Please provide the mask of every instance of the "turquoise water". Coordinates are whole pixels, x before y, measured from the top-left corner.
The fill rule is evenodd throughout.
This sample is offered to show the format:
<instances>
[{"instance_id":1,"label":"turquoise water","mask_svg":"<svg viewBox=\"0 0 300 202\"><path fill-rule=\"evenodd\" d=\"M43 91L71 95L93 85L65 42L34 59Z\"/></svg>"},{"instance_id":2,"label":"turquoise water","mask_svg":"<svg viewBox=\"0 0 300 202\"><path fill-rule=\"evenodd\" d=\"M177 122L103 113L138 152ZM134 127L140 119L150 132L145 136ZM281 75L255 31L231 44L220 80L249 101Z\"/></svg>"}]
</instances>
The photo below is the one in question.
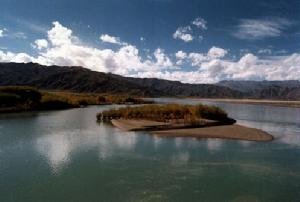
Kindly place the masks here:
<instances>
[{"instance_id":1,"label":"turquoise water","mask_svg":"<svg viewBox=\"0 0 300 202\"><path fill-rule=\"evenodd\" d=\"M192 138L162 138L151 136L146 133L124 132L107 124L97 124L95 114L102 110L117 106L96 106L84 108L59 111L13 114L0 116L0 201L177 201L300 201L300 143L299 110L295 108L217 103L208 103L220 105L234 118L241 124L263 129L273 134L276 140L264 143L215 139L199 140ZM156 99L160 102L176 102L196 104L198 100L186 99Z\"/></svg>"}]
</instances>

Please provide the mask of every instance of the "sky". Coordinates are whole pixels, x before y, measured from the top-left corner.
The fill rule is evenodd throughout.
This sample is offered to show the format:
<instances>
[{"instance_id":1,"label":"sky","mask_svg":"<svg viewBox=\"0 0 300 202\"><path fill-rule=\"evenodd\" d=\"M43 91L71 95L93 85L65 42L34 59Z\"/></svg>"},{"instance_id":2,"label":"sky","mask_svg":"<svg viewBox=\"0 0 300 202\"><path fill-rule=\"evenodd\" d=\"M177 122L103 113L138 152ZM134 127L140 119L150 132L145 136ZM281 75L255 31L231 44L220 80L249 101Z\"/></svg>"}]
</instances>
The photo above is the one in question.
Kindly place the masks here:
<instances>
[{"instance_id":1,"label":"sky","mask_svg":"<svg viewBox=\"0 0 300 202\"><path fill-rule=\"evenodd\" d=\"M68 66L82 66L95 71L106 72L133 77L152 77L180 81L186 83L213 83L223 80L300 80L300 0L204 0L71 0L1 0L0 13L0 62L33 62L49 66L53 65Z\"/></svg>"}]
</instances>

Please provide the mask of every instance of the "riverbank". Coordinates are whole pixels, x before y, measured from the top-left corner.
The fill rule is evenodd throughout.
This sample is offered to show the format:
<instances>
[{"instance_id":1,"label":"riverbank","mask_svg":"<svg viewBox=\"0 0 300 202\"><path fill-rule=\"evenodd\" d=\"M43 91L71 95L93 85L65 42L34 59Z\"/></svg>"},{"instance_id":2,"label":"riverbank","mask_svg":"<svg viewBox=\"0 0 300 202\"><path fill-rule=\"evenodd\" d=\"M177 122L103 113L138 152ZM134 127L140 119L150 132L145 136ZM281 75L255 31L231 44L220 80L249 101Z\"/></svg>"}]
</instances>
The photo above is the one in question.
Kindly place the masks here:
<instances>
[{"instance_id":1,"label":"riverbank","mask_svg":"<svg viewBox=\"0 0 300 202\"><path fill-rule=\"evenodd\" d=\"M111 95L104 95L89 93L77 93L73 92L53 91L45 91L37 89L32 87L22 86L2 86L0 89L0 113L9 113L26 111L49 110L54 110L76 108L91 105L100 105L123 104L129 105L132 104L148 104L153 103L150 101L146 101L141 98L125 96Z\"/></svg>"},{"instance_id":2,"label":"riverbank","mask_svg":"<svg viewBox=\"0 0 300 202\"><path fill-rule=\"evenodd\" d=\"M184 125L154 121L146 120L139 120L121 119L115 120L115 119L111 121L112 124L122 130L127 131L149 131L151 134L163 137L182 137L205 138L211 138L234 139L238 140L259 141L269 141L273 140L273 136L262 130L243 126L235 124L233 125L206 126L198 127L187 127Z\"/></svg>"},{"instance_id":3,"label":"riverbank","mask_svg":"<svg viewBox=\"0 0 300 202\"><path fill-rule=\"evenodd\" d=\"M220 102L238 104L243 104L262 105L267 105L283 107L289 107L300 108L300 101L295 101L277 100L269 100L251 99L223 99L207 98L203 99L193 98L196 100L203 101Z\"/></svg>"}]
</instances>

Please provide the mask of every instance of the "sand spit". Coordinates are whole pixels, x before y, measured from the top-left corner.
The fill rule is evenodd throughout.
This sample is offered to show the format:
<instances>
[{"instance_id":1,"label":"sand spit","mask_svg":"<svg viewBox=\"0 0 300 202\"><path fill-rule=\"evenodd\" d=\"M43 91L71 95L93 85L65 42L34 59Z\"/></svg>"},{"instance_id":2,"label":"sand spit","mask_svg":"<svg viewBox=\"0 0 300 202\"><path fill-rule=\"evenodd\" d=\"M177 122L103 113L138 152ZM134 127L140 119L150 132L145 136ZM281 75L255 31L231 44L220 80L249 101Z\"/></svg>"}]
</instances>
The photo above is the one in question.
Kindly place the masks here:
<instances>
[{"instance_id":1,"label":"sand spit","mask_svg":"<svg viewBox=\"0 0 300 202\"><path fill-rule=\"evenodd\" d=\"M235 125L214 126L210 127L185 129L171 130L158 131L152 132L155 134L159 136L174 137L186 137L207 138L212 138L235 139L241 140L256 141L269 141L273 140L273 136L259 129L245 127L240 125L234 124Z\"/></svg>"}]
</instances>

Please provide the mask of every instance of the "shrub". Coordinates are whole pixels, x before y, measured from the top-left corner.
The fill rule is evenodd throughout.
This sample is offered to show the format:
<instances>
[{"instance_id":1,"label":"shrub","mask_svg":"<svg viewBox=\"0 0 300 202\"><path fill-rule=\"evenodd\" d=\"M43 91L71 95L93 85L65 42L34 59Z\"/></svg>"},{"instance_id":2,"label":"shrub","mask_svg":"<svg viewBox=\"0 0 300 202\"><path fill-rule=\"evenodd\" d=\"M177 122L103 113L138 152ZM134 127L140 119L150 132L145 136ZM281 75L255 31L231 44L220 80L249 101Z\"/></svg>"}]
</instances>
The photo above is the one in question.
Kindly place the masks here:
<instances>
[{"instance_id":1,"label":"shrub","mask_svg":"<svg viewBox=\"0 0 300 202\"><path fill-rule=\"evenodd\" d=\"M46 100L48 101L44 101L40 104L39 109L43 110L47 110L52 109L50 110L57 109L65 109L72 108L75 106L66 101L60 100Z\"/></svg>"},{"instance_id":2,"label":"shrub","mask_svg":"<svg viewBox=\"0 0 300 202\"><path fill-rule=\"evenodd\" d=\"M121 118L130 119L146 119L158 121L166 121L182 119L183 120L190 123L199 122L199 119L223 120L227 120L228 118L226 112L219 108L214 106L202 105L189 105L169 104L164 105L146 105L135 107L128 107L124 108L107 110L102 112L97 115L98 120L105 119L117 119Z\"/></svg>"},{"instance_id":3,"label":"shrub","mask_svg":"<svg viewBox=\"0 0 300 202\"><path fill-rule=\"evenodd\" d=\"M19 103L20 101L20 96L16 95L17 94L5 93L0 93L0 106L4 107L9 106L15 105Z\"/></svg>"},{"instance_id":4,"label":"shrub","mask_svg":"<svg viewBox=\"0 0 300 202\"><path fill-rule=\"evenodd\" d=\"M103 96L98 96L97 99L98 104L105 103L106 102L106 98Z\"/></svg>"},{"instance_id":5,"label":"shrub","mask_svg":"<svg viewBox=\"0 0 300 202\"><path fill-rule=\"evenodd\" d=\"M130 103L137 104L147 104L145 103L149 104L154 102L150 101L146 101L140 98L136 98L125 96L109 95L107 96L105 96L105 98L107 103L122 104Z\"/></svg>"},{"instance_id":6,"label":"shrub","mask_svg":"<svg viewBox=\"0 0 300 202\"><path fill-rule=\"evenodd\" d=\"M34 103L38 103L40 100L42 96L42 94L36 89L31 87L15 86L8 86L4 87L0 87L0 92L3 93L13 94L18 96L20 100L25 101L29 101L29 100Z\"/></svg>"},{"instance_id":7,"label":"shrub","mask_svg":"<svg viewBox=\"0 0 300 202\"><path fill-rule=\"evenodd\" d=\"M198 112L200 116L200 117L213 120L220 120L227 119L227 113L223 110L220 108L215 106L199 105L198 106Z\"/></svg>"},{"instance_id":8,"label":"shrub","mask_svg":"<svg viewBox=\"0 0 300 202\"><path fill-rule=\"evenodd\" d=\"M69 99L65 97L57 95L58 94L50 93L44 93L44 94L41 101L40 108L41 109L45 110L50 109L63 109L75 107L79 107L79 105L76 101L76 103Z\"/></svg>"}]
</instances>

